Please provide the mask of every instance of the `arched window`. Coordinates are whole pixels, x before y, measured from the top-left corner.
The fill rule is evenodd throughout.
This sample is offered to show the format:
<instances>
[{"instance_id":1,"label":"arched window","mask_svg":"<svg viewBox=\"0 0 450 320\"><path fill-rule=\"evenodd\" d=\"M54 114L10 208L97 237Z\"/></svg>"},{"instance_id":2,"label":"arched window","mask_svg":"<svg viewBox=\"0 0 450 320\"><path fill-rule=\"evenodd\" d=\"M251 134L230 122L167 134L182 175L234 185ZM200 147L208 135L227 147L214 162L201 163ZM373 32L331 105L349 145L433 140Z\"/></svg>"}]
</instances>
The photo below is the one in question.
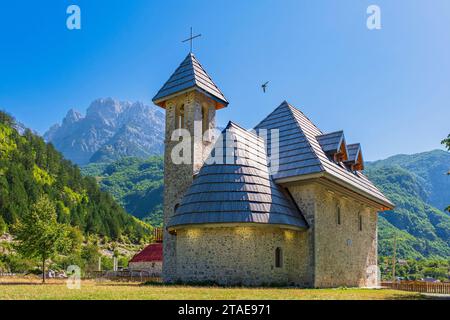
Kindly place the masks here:
<instances>
[{"instance_id":1,"label":"arched window","mask_svg":"<svg viewBox=\"0 0 450 320\"><path fill-rule=\"evenodd\" d=\"M184 105L182 105L178 108L176 108L175 123L175 127L176 129L180 129L185 128L185 112Z\"/></svg>"},{"instance_id":2,"label":"arched window","mask_svg":"<svg viewBox=\"0 0 450 320\"><path fill-rule=\"evenodd\" d=\"M180 206L180 205L178 202L174 207L174 214Z\"/></svg>"},{"instance_id":3,"label":"arched window","mask_svg":"<svg viewBox=\"0 0 450 320\"><path fill-rule=\"evenodd\" d=\"M336 208L336 220L338 225L341 225L341 209L339 205Z\"/></svg>"},{"instance_id":4,"label":"arched window","mask_svg":"<svg viewBox=\"0 0 450 320\"><path fill-rule=\"evenodd\" d=\"M282 256L282 249L279 247L277 247L275 251L275 267L278 268L282 268L283 257Z\"/></svg>"},{"instance_id":5,"label":"arched window","mask_svg":"<svg viewBox=\"0 0 450 320\"><path fill-rule=\"evenodd\" d=\"M204 136L205 132L209 129L209 115L207 107L203 107L202 110L202 133Z\"/></svg>"},{"instance_id":6,"label":"arched window","mask_svg":"<svg viewBox=\"0 0 450 320\"><path fill-rule=\"evenodd\" d=\"M362 231L363 229L363 219L361 213L359 213L359 231Z\"/></svg>"}]
</instances>

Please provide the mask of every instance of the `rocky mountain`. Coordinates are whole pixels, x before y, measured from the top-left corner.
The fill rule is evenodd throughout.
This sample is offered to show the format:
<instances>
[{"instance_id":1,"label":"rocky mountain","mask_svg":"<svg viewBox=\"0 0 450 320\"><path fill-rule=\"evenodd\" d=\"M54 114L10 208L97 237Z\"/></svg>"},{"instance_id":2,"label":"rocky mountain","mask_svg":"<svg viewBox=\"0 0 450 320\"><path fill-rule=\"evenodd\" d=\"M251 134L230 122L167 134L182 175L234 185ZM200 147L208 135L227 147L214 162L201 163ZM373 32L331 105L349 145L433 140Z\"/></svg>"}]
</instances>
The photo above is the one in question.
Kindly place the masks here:
<instances>
[{"instance_id":1,"label":"rocky mountain","mask_svg":"<svg viewBox=\"0 0 450 320\"><path fill-rule=\"evenodd\" d=\"M160 155L163 151L164 129L164 114L155 107L145 105L141 102L123 102L109 98L95 100L88 108L85 116L74 110L70 110L62 122L51 127L44 135L45 140L52 143L66 158L79 165L85 165L92 162L108 162L131 156L143 158L153 155Z\"/></svg>"}]
</instances>

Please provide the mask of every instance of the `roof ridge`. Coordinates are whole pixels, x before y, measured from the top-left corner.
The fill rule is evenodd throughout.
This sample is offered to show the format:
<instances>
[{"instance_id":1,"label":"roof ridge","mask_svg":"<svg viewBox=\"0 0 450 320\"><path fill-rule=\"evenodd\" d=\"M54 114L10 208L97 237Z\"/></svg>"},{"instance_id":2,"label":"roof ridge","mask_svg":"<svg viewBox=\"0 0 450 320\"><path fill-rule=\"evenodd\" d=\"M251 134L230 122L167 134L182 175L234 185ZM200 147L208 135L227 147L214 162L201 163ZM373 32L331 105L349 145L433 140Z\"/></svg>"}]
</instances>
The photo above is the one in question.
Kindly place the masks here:
<instances>
[{"instance_id":1,"label":"roof ridge","mask_svg":"<svg viewBox=\"0 0 450 320\"><path fill-rule=\"evenodd\" d=\"M322 130L316 126L314 122L299 109L294 106L288 102L286 101L285 101L290 109L298 112L307 119L310 123L311 124L319 131L323 134Z\"/></svg>"},{"instance_id":2,"label":"roof ridge","mask_svg":"<svg viewBox=\"0 0 450 320\"><path fill-rule=\"evenodd\" d=\"M288 106L289 110L294 118L295 122L295 123L305 138L308 146L311 152L314 156L319 162L321 171L325 171L325 169L323 163L321 159L317 153L310 140L309 133L303 129L299 121L295 116L294 111L294 110L300 112L310 123L311 124L321 132L321 130L307 117L301 111L290 104L286 102ZM313 139L314 138L315 139L318 144L318 142L314 135Z\"/></svg>"},{"instance_id":3,"label":"roof ridge","mask_svg":"<svg viewBox=\"0 0 450 320\"><path fill-rule=\"evenodd\" d=\"M333 134L342 133L343 135L344 131L345 130L339 130L331 132L321 134L320 136L324 136Z\"/></svg>"},{"instance_id":4,"label":"roof ridge","mask_svg":"<svg viewBox=\"0 0 450 320\"><path fill-rule=\"evenodd\" d=\"M225 128L222 132L223 132L226 130L232 128L230 127L234 127L241 130L259 140L260 140L264 141L265 140L256 133L256 132L248 130L244 128L235 122L234 122L230 120Z\"/></svg>"},{"instance_id":5,"label":"roof ridge","mask_svg":"<svg viewBox=\"0 0 450 320\"><path fill-rule=\"evenodd\" d=\"M268 115L255 126L254 128L256 128L268 119L273 114L280 109L285 106L288 106L289 105L285 99L280 105L276 108Z\"/></svg>"},{"instance_id":6,"label":"roof ridge","mask_svg":"<svg viewBox=\"0 0 450 320\"><path fill-rule=\"evenodd\" d=\"M219 88L213 81L210 75L209 74L200 62L193 53L190 53L191 56L194 61L199 65L201 69L209 79L213 85L218 91L223 96L224 96L222 92ZM197 81L197 74L195 68L193 68L194 70L194 74L196 78L195 80Z\"/></svg>"}]
</instances>

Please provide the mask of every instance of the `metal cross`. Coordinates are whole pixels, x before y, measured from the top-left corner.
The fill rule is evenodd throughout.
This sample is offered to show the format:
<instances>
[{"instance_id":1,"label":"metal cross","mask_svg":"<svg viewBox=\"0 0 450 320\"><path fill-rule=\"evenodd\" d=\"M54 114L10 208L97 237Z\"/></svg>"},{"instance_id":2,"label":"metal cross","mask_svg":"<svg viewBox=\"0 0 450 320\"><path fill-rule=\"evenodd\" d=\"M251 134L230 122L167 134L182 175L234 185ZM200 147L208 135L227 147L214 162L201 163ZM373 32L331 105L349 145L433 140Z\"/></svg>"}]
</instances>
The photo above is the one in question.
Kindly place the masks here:
<instances>
[{"instance_id":1,"label":"metal cross","mask_svg":"<svg viewBox=\"0 0 450 320\"><path fill-rule=\"evenodd\" d=\"M190 53L192 53L193 49L193 40L199 37L201 37L201 34L200 34L193 36L193 29L191 26L190 31L190 38L187 39L182 41L184 43L189 41L190 43Z\"/></svg>"}]
</instances>

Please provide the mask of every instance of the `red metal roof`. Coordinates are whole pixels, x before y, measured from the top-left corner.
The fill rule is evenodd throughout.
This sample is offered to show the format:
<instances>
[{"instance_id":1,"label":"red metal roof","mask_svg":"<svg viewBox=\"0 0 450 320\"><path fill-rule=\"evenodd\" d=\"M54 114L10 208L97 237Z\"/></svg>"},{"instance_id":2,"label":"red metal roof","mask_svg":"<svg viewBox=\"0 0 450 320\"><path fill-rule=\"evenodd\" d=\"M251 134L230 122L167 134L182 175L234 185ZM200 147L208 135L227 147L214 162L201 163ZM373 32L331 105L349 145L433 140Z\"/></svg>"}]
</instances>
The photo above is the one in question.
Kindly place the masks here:
<instances>
[{"instance_id":1,"label":"red metal roof","mask_svg":"<svg viewBox=\"0 0 450 320\"><path fill-rule=\"evenodd\" d=\"M156 243L148 245L145 249L135 255L130 261L131 262L148 262L163 261L163 248L162 243Z\"/></svg>"}]
</instances>

